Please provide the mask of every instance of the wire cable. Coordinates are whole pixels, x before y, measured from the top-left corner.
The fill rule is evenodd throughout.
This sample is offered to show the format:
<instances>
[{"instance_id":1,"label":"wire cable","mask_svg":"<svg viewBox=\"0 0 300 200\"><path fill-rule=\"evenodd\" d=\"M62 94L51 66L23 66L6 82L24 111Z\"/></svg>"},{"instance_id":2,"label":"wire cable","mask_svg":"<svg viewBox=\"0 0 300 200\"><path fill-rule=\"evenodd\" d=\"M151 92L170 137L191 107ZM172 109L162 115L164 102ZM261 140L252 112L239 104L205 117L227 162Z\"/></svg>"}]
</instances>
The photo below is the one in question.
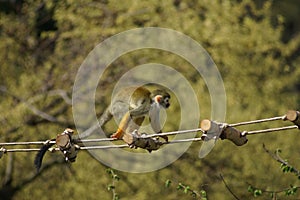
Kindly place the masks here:
<instances>
[{"instance_id":1,"label":"wire cable","mask_svg":"<svg viewBox=\"0 0 300 200\"><path fill-rule=\"evenodd\" d=\"M71 142L75 144L77 150L94 150L99 149L122 148L130 148L130 145L126 144L122 144L116 145L118 144L106 145L98 145L92 144L83 146L84 143L111 142L119 139L113 138L97 138L95 139L72 139ZM56 144L56 140L48 140L44 141L39 141L17 142L0 142L0 153L15 152L30 152L39 151L39 148L5 148L5 146L11 146L15 145L19 146L26 145L35 145ZM271 128L259 130L249 131L243 131L241 136L249 135L253 135L272 132L287 130L296 129L300 129L296 124L291 126L287 126L275 128ZM194 128L196 129L182 130L160 133L153 134L143 135L143 139L147 139L156 137L174 135L181 134L185 134L195 132L199 132L206 133L200 128ZM280 117L275 117L248 121L230 124L227 124L232 127L252 124L280 120L285 120L286 116L278 116ZM172 140L167 142L160 142L161 145L175 144L179 143L188 142L194 142L203 141L203 137L197 137L195 138L189 138L176 140ZM60 151L61 149L57 147L49 148L49 151L53 152L56 151Z\"/></svg>"}]
</instances>

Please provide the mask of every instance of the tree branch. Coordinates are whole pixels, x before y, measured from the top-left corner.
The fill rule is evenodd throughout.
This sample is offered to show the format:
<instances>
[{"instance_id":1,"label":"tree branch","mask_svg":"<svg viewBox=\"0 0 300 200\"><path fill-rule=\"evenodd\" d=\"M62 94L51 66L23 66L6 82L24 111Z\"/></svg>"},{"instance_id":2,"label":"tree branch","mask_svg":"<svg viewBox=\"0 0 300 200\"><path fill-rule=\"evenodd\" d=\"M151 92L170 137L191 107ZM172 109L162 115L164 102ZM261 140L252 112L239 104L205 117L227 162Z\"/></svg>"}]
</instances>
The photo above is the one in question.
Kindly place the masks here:
<instances>
[{"instance_id":1,"label":"tree branch","mask_svg":"<svg viewBox=\"0 0 300 200\"><path fill-rule=\"evenodd\" d=\"M300 171L291 165L285 160L280 157L279 152L281 152L277 150L277 151L274 152L276 153L271 153L270 150L267 149L265 145L266 144L263 144L263 148L265 151L265 152L269 154L273 159L282 164L282 166L284 166L290 169L290 173L291 172L298 176L299 178L300 174Z\"/></svg>"},{"instance_id":2,"label":"tree branch","mask_svg":"<svg viewBox=\"0 0 300 200\"><path fill-rule=\"evenodd\" d=\"M236 200L241 200L236 196L238 195L235 195L233 191L231 189L226 182L222 174L219 175L222 181L227 189Z\"/></svg>"}]
</instances>

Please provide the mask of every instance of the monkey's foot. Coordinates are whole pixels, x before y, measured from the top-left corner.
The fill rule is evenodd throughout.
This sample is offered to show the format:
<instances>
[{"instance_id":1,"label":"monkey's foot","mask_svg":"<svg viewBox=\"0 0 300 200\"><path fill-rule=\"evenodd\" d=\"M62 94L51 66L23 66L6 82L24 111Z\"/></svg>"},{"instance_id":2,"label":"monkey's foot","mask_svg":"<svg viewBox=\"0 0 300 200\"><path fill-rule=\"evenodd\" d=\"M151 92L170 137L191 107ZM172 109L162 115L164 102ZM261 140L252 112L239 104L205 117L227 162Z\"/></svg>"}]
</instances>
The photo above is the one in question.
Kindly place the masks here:
<instances>
[{"instance_id":1,"label":"monkey's foot","mask_svg":"<svg viewBox=\"0 0 300 200\"><path fill-rule=\"evenodd\" d=\"M157 150L165 143L160 142L157 138L149 138L148 139L147 134L143 133L141 134L136 130L131 133L125 133L123 137L123 140L128 144L130 148L135 148L135 149L139 148L146 149L150 154L153 150Z\"/></svg>"},{"instance_id":2,"label":"monkey's foot","mask_svg":"<svg viewBox=\"0 0 300 200\"><path fill-rule=\"evenodd\" d=\"M165 136L159 136L165 140L165 142L169 143L168 142L168 136L167 136L163 135Z\"/></svg>"},{"instance_id":3,"label":"monkey's foot","mask_svg":"<svg viewBox=\"0 0 300 200\"><path fill-rule=\"evenodd\" d=\"M122 139L123 135L123 131L119 129L118 128L117 132L111 135L111 138Z\"/></svg>"}]
</instances>

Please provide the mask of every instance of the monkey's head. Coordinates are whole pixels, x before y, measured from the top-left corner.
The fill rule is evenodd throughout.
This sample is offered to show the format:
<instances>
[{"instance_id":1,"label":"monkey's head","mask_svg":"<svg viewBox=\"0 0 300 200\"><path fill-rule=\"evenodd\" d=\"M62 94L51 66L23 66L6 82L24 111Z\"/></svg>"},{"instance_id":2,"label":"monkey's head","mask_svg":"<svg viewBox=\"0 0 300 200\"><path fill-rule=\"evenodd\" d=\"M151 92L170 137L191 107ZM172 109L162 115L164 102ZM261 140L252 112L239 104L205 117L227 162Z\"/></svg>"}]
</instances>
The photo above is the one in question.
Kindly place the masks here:
<instances>
[{"instance_id":1,"label":"monkey's head","mask_svg":"<svg viewBox=\"0 0 300 200\"><path fill-rule=\"evenodd\" d=\"M171 105L170 104L169 100L171 97L169 93L164 90L158 89L156 90L155 90L151 93L151 97L152 101L156 102L157 103L162 106L162 107L166 109L167 108Z\"/></svg>"}]
</instances>

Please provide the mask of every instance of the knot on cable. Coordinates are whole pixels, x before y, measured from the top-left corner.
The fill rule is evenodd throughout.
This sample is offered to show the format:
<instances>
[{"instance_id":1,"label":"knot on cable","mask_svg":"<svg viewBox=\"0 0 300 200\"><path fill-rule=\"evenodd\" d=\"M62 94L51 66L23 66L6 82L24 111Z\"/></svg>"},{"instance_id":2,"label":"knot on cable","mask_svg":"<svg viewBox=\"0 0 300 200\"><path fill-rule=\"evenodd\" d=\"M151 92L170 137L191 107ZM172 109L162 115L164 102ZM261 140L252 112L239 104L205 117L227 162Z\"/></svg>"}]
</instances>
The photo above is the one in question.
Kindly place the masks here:
<instances>
[{"instance_id":1,"label":"knot on cable","mask_svg":"<svg viewBox=\"0 0 300 200\"><path fill-rule=\"evenodd\" d=\"M124 134L123 139L129 146L131 148L140 148L148 150L149 154L150 153L154 150L158 150L164 143L163 143L157 138L151 138L147 137L147 134L143 133L141 134L136 130L131 133L132 134L128 133Z\"/></svg>"},{"instance_id":2,"label":"knot on cable","mask_svg":"<svg viewBox=\"0 0 300 200\"><path fill-rule=\"evenodd\" d=\"M1 147L0 150L0 158L1 160L2 156L8 151L3 147Z\"/></svg>"},{"instance_id":3,"label":"knot on cable","mask_svg":"<svg viewBox=\"0 0 300 200\"><path fill-rule=\"evenodd\" d=\"M43 145L47 145L51 143L52 140L46 140L43 144Z\"/></svg>"},{"instance_id":4,"label":"knot on cable","mask_svg":"<svg viewBox=\"0 0 300 200\"><path fill-rule=\"evenodd\" d=\"M64 132L56 136L56 144L64 155L66 161L75 162L79 148L80 148L78 145L73 143L72 136L74 132L72 129L68 128L64 130Z\"/></svg>"},{"instance_id":5,"label":"knot on cable","mask_svg":"<svg viewBox=\"0 0 300 200\"><path fill-rule=\"evenodd\" d=\"M286 114L283 119L283 120L287 120L293 122L298 128L299 130L300 128L300 112L298 111L292 110L288 110Z\"/></svg>"},{"instance_id":6,"label":"knot on cable","mask_svg":"<svg viewBox=\"0 0 300 200\"><path fill-rule=\"evenodd\" d=\"M223 139L221 140L227 139L234 143L235 145L240 146L241 146L247 143L248 139L247 139L245 134L243 134L238 130L225 123L220 123L206 119L201 121L201 129L206 132L202 135L204 141L207 141L213 139L217 140L218 138Z\"/></svg>"}]
</instances>

